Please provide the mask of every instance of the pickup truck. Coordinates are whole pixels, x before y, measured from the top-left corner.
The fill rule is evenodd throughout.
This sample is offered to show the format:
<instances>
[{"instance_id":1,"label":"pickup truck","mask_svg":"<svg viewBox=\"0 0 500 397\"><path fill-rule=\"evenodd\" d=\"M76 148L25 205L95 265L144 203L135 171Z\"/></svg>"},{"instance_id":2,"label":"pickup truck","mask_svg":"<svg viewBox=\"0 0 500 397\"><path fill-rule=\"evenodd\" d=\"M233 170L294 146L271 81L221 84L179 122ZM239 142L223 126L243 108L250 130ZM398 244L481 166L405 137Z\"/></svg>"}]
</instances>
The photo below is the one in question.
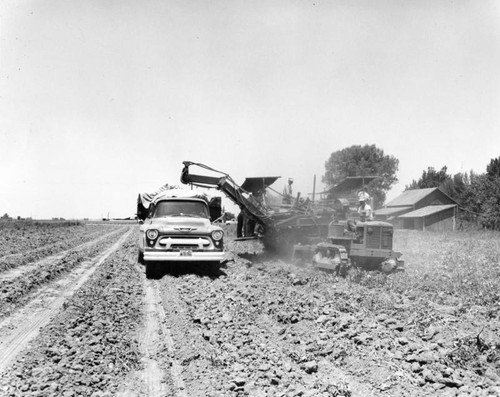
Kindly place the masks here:
<instances>
[{"instance_id":1,"label":"pickup truck","mask_svg":"<svg viewBox=\"0 0 500 397\"><path fill-rule=\"evenodd\" d=\"M141 221L138 245L139 249L138 260L145 265L147 278L156 278L168 262L188 262L205 263L212 270L219 265L224 256L224 233L221 227L211 223L211 215L214 209L209 206L210 201L204 193L191 190L167 190L153 197L147 208L147 213Z\"/></svg>"}]
</instances>

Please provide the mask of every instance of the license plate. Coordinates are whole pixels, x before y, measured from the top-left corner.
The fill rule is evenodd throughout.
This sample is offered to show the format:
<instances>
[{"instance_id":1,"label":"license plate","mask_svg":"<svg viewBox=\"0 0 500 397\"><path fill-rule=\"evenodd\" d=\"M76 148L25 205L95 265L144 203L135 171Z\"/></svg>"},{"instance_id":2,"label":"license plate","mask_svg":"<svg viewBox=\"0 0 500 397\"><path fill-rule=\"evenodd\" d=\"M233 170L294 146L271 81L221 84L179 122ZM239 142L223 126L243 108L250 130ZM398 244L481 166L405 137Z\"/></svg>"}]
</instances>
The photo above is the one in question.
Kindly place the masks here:
<instances>
[{"instance_id":1,"label":"license plate","mask_svg":"<svg viewBox=\"0 0 500 397\"><path fill-rule=\"evenodd\" d=\"M190 250L181 250L180 252L180 256L192 256L192 251Z\"/></svg>"}]
</instances>

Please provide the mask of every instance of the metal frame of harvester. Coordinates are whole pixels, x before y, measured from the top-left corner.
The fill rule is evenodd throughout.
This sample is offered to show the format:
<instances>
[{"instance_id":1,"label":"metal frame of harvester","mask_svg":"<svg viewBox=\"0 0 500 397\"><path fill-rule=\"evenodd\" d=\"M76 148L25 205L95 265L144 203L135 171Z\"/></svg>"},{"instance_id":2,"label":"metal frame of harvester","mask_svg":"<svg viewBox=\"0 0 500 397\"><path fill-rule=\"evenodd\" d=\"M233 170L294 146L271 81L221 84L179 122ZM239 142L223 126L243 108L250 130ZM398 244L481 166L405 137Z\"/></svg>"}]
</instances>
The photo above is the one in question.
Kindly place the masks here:
<instances>
[{"instance_id":1,"label":"metal frame of harvester","mask_svg":"<svg viewBox=\"0 0 500 397\"><path fill-rule=\"evenodd\" d=\"M343 275L349 266L355 265L369 269L376 269L388 272L403 269L405 263L400 259L401 253L393 250L393 227L389 222L369 221L362 222L349 219L349 205L347 200L341 199L328 202L313 202L309 200L300 200L298 195L294 204L280 208L272 208L264 204L236 183L228 174L199 163L184 161L181 176L181 183L202 187L218 189L237 205L246 218L254 221L258 226L259 235L266 249L292 255L293 260L309 259L317 267L338 272ZM348 187L361 187L365 182L365 178L373 181L374 177L355 177L346 179ZM196 166L221 176L209 176L190 173L190 166Z\"/></svg>"}]
</instances>

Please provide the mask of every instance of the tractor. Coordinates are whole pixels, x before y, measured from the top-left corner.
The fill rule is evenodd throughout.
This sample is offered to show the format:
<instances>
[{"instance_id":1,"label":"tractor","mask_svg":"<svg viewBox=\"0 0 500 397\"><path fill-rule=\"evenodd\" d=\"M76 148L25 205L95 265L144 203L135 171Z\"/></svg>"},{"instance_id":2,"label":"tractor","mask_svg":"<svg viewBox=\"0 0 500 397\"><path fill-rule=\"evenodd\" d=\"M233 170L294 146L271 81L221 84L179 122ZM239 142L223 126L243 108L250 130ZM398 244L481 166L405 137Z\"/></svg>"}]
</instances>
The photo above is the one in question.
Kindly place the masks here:
<instances>
[{"instance_id":1,"label":"tractor","mask_svg":"<svg viewBox=\"0 0 500 397\"><path fill-rule=\"evenodd\" d=\"M312 258L312 265L320 269L335 272L344 277L348 269L353 266L368 270L378 270L387 273L404 270L404 261L400 259L402 253L393 250L393 225L387 222L377 221L355 221L351 219L347 221L332 221L329 226L326 240L316 244L306 245L298 244L294 246L292 260L300 263Z\"/></svg>"}]
</instances>

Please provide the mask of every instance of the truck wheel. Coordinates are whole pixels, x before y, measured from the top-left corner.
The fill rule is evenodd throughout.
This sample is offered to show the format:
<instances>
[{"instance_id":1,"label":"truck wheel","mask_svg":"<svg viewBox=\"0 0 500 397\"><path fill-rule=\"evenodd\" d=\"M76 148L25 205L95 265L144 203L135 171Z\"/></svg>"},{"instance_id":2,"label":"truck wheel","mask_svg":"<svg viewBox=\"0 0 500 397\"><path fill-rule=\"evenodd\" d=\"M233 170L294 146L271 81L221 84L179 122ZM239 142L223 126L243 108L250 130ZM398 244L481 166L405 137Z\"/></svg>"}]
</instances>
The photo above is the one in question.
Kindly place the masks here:
<instances>
[{"instance_id":1,"label":"truck wheel","mask_svg":"<svg viewBox=\"0 0 500 397\"><path fill-rule=\"evenodd\" d=\"M218 262L212 262L208 263L208 270L209 276L218 276L220 271L220 266L221 266L220 262L216 261Z\"/></svg>"},{"instance_id":2,"label":"truck wheel","mask_svg":"<svg viewBox=\"0 0 500 397\"><path fill-rule=\"evenodd\" d=\"M338 275L344 278L347 276L348 267L347 264L343 263L342 262L339 266L338 271Z\"/></svg>"},{"instance_id":3,"label":"truck wheel","mask_svg":"<svg viewBox=\"0 0 500 397\"><path fill-rule=\"evenodd\" d=\"M158 268L156 263L152 262L145 262L145 268L146 278L150 279L154 279L158 278Z\"/></svg>"},{"instance_id":4,"label":"truck wheel","mask_svg":"<svg viewBox=\"0 0 500 397\"><path fill-rule=\"evenodd\" d=\"M138 263L145 265L144 264L144 253L140 251L138 253Z\"/></svg>"}]
</instances>

